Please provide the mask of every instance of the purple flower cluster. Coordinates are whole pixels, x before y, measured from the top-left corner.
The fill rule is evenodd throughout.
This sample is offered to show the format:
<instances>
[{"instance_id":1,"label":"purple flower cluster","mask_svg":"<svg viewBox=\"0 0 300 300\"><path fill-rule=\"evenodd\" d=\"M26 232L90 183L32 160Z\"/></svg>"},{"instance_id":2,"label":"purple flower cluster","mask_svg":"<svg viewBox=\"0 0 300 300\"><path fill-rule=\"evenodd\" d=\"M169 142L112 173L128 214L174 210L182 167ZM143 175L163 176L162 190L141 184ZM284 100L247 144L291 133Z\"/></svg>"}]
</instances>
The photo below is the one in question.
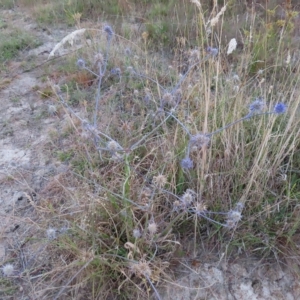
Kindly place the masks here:
<instances>
[{"instance_id":1,"label":"purple flower cluster","mask_svg":"<svg viewBox=\"0 0 300 300\"><path fill-rule=\"evenodd\" d=\"M185 158L181 160L181 166L183 169L187 169L188 170L193 168L193 161L189 158L191 157L185 157Z\"/></svg>"},{"instance_id":2,"label":"purple flower cluster","mask_svg":"<svg viewBox=\"0 0 300 300\"><path fill-rule=\"evenodd\" d=\"M282 114L286 112L287 108L287 107L284 103L280 102L278 103L274 106L274 113L277 114Z\"/></svg>"},{"instance_id":3,"label":"purple flower cluster","mask_svg":"<svg viewBox=\"0 0 300 300\"><path fill-rule=\"evenodd\" d=\"M114 34L114 32L112 28L108 25L107 24L104 28L104 31L107 35L107 39L109 42L112 38Z\"/></svg>"}]
</instances>

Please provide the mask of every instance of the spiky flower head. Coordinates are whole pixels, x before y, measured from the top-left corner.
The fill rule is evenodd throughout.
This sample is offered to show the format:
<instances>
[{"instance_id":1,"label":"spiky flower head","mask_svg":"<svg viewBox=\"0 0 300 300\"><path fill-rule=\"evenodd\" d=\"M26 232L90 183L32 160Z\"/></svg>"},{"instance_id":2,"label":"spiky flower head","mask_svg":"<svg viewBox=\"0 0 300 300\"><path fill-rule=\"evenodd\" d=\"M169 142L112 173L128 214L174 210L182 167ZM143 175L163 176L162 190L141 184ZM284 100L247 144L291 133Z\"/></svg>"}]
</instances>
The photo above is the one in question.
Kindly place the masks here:
<instances>
[{"instance_id":1,"label":"spiky flower head","mask_svg":"<svg viewBox=\"0 0 300 300\"><path fill-rule=\"evenodd\" d=\"M200 51L196 49L192 49L194 50L191 50L189 54L189 58L188 59L190 64L193 64L199 61L200 59Z\"/></svg>"},{"instance_id":2,"label":"spiky flower head","mask_svg":"<svg viewBox=\"0 0 300 300\"><path fill-rule=\"evenodd\" d=\"M228 219L229 219L233 220L236 224L237 223L241 220L242 216L241 212L240 212L236 210L231 210L228 214Z\"/></svg>"},{"instance_id":3,"label":"spiky flower head","mask_svg":"<svg viewBox=\"0 0 300 300\"><path fill-rule=\"evenodd\" d=\"M164 94L162 100L162 105L164 106L166 105L170 107L174 107L176 104L174 100L174 98L172 94L168 92Z\"/></svg>"},{"instance_id":4,"label":"spiky flower head","mask_svg":"<svg viewBox=\"0 0 300 300\"><path fill-rule=\"evenodd\" d=\"M194 152L203 148L207 148L209 146L210 142L210 137L204 134L200 133L197 134L191 137L189 142L189 146L192 152Z\"/></svg>"},{"instance_id":5,"label":"spiky flower head","mask_svg":"<svg viewBox=\"0 0 300 300\"><path fill-rule=\"evenodd\" d=\"M115 68L111 69L111 74L114 75L120 76L121 74L121 69L119 68Z\"/></svg>"},{"instance_id":6,"label":"spiky flower head","mask_svg":"<svg viewBox=\"0 0 300 300\"><path fill-rule=\"evenodd\" d=\"M181 89L180 88L176 90L175 93L174 99L175 99L176 104L178 104L182 99L182 94L183 94Z\"/></svg>"},{"instance_id":7,"label":"spiky flower head","mask_svg":"<svg viewBox=\"0 0 300 300\"><path fill-rule=\"evenodd\" d=\"M97 53L94 57L95 64L100 64L101 66L104 62L104 58L102 54L103 53L98 52L100 53Z\"/></svg>"},{"instance_id":8,"label":"spiky flower head","mask_svg":"<svg viewBox=\"0 0 300 300\"><path fill-rule=\"evenodd\" d=\"M147 200L151 197L152 193L152 192L151 188L148 187L144 187L142 190L140 195L142 199L147 199Z\"/></svg>"},{"instance_id":9,"label":"spiky flower head","mask_svg":"<svg viewBox=\"0 0 300 300\"><path fill-rule=\"evenodd\" d=\"M227 219L225 225L224 226L230 229L235 228L237 224L237 223L230 219Z\"/></svg>"},{"instance_id":10,"label":"spiky flower head","mask_svg":"<svg viewBox=\"0 0 300 300\"><path fill-rule=\"evenodd\" d=\"M78 59L76 64L77 64L78 67L82 69L83 67L84 69L86 64L85 61L82 59Z\"/></svg>"},{"instance_id":11,"label":"spiky flower head","mask_svg":"<svg viewBox=\"0 0 300 300\"><path fill-rule=\"evenodd\" d=\"M195 205L195 210L196 214L201 215L205 214L207 210L207 205L201 201L199 202Z\"/></svg>"},{"instance_id":12,"label":"spiky flower head","mask_svg":"<svg viewBox=\"0 0 300 300\"><path fill-rule=\"evenodd\" d=\"M141 237L141 231L138 229L134 229L133 232L133 236L136 240L137 239Z\"/></svg>"},{"instance_id":13,"label":"spiky flower head","mask_svg":"<svg viewBox=\"0 0 300 300\"><path fill-rule=\"evenodd\" d=\"M164 187L167 182L167 178L162 174L160 174L158 175L153 177L153 182L156 186L160 188Z\"/></svg>"},{"instance_id":14,"label":"spiky flower head","mask_svg":"<svg viewBox=\"0 0 300 300\"><path fill-rule=\"evenodd\" d=\"M241 213L243 211L244 205L242 202L237 202L235 206L235 210Z\"/></svg>"},{"instance_id":15,"label":"spiky flower head","mask_svg":"<svg viewBox=\"0 0 300 300\"><path fill-rule=\"evenodd\" d=\"M134 262L130 264L130 268L131 272L135 274L136 276L140 277L144 276L143 277L149 278L151 276L152 272L151 268L150 267L148 262L143 259L136 263Z\"/></svg>"},{"instance_id":16,"label":"spiky flower head","mask_svg":"<svg viewBox=\"0 0 300 300\"><path fill-rule=\"evenodd\" d=\"M231 229L232 228L236 227L236 226L240 220L241 220L242 216L241 212L237 210L232 210L228 212L225 226Z\"/></svg>"},{"instance_id":17,"label":"spiky flower head","mask_svg":"<svg viewBox=\"0 0 300 300\"><path fill-rule=\"evenodd\" d=\"M117 162L122 162L124 158L124 154L121 154L117 152L114 152L111 158L112 161Z\"/></svg>"},{"instance_id":18,"label":"spiky flower head","mask_svg":"<svg viewBox=\"0 0 300 300\"><path fill-rule=\"evenodd\" d=\"M206 52L207 50L207 53L213 57L217 56L218 54L218 49L216 48L211 47L207 47Z\"/></svg>"},{"instance_id":19,"label":"spiky flower head","mask_svg":"<svg viewBox=\"0 0 300 300\"><path fill-rule=\"evenodd\" d=\"M112 26L107 25L104 27L104 31L107 35L108 42L109 41L112 39L112 38L114 34L114 32L111 27Z\"/></svg>"},{"instance_id":20,"label":"spiky flower head","mask_svg":"<svg viewBox=\"0 0 300 300\"><path fill-rule=\"evenodd\" d=\"M154 235L157 231L158 227L156 223L153 221L151 221L148 225L148 230L151 235Z\"/></svg>"},{"instance_id":21,"label":"spiky flower head","mask_svg":"<svg viewBox=\"0 0 300 300\"><path fill-rule=\"evenodd\" d=\"M265 107L265 103L262 98L257 98L250 104L249 109L249 114L254 115L252 114L257 114L262 113Z\"/></svg>"},{"instance_id":22,"label":"spiky flower head","mask_svg":"<svg viewBox=\"0 0 300 300\"><path fill-rule=\"evenodd\" d=\"M179 200L175 200L177 201L174 201L173 206L174 211L178 211L182 208L182 204Z\"/></svg>"},{"instance_id":23,"label":"spiky flower head","mask_svg":"<svg viewBox=\"0 0 300 300\"><path fill-rule=\"evenodd\" d=\"M107 144L107 149L113 153L114 153L119 150L121 150L121 148L119 144L115 141L109 141Z\"/></svg>"},{"instance_id":24,"label":"spiky flower head","mask_svg":"<svg viewBox=\"0 0 300 300\"><path fill-rule=\"evenodd\" d=\"M187 169L188 170L193 168L193 161L189 158L191 157L186 157L180 161L182 162L180 163L182 168L185 169Z\"/></svg>"},{"instance_id":25,"label":"spiky flower head","mask_svg":"<svg viewBox=\"0 0 300 300\"><path fill-rule=\"evenodd\" d=\"M193 190L189 189L187 189L185 193L182 195L181 200L183 206L185 207L189 207L192 203L194 199L195 193Z\"/></svg>"},{"instance_id":26,"label":"spiky flower head","mask_svg":"<svg viewBox=\"0 0 300 300\"><path fill-rule=\"evenodd\" d=\"M280 102L281 103L277 103L274 107L274 113L278 114L282 114L286 112L287 108L287 107L284 103Z\"/></svg>"},{"instance_id":27,"label":"spiky flower head","mask_svg":"<svg viewBox=\"0 0 300 300\"><path fill-rule=\"evenodd\" d=\"M128 48L125 48L125 55L127 56L131 56L132 52L131 52L130 48L126 47Z\"/></svg>"},{"instance_id":28,"label":"spiky flower head","mask_svg":"<svg viewBox=\"0 0 300 300\"><path fill-rule=\"evenodd\" d=\"M14 266L12 264L8 263L6 264L2 267L2 271L4 275L5 276L9 276L13 275L14 271Z\"/></svg>"}]
</instances>

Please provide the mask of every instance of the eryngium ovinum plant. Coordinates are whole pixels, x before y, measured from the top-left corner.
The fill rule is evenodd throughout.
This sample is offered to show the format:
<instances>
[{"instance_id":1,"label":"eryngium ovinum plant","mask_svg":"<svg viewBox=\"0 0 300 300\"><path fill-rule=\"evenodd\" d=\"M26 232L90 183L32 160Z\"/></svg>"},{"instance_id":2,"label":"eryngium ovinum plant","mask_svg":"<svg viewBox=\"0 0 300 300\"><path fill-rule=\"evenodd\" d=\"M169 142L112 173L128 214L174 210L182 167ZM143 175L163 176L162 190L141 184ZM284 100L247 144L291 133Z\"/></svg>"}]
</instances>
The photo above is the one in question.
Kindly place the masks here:
<instances>
[{"instance_id":1,"label":"eryngium ovinum plant","mask_svg":"<svg viewBox=\"0 0 300 300\"><path fill-rule=\"evenodd\" d=\"M212 138L219 133L241 122L260 117L273 114L277 115L284 114L287 108L285 104L281 102L277 103L271 111L266 111L267 105L263 98L257 98L250 104L248 113L243 117L212 132L199 132L195 134L191 134L188 128L176 115L182 101L182 88L189 75L199 64L199 60L191 64L187 70L172 88L165 88L149 76L138 71L131 67L127 70L132 78L139 80L143 79L155 84L159 89L159 101L154 101L156 111L149 120L148 127L144 123L144 128L148 128L148 132L140 134L134 142L125 146L108 132L99 129L98 114L101 104L101 91L103 80L106 75L111 45L115 34L110 26L105 26L103 31L106 35L106 44L105 55L98 53L97 66L99 72L94 72L82 58L78 59L77 64L79 68L91 73L97 81L95 104L92 121L82 119L66 101L59 87L55 86L54 89L62 105L81 122L83 129L88 132L98 153L100 161L107 160L107 164L117 162L124 165L124 174L125 178L120 195L108 190L106 191L123 201L123 206L120 206L120 213L127 217L131 210L138 210L143 212L142 217L135 222L131 232L126 232L128 242L127 247L131 254L127 259L130 273L146 278L159 300L160 297L154 287L151 265L154 256L150 257L141 256L138 260L133 258L133 252L140 253L135 244L129 243L130 239L134 243L144 238L155 246L157 251L159 240L171 231L175 223L185 215L193 215L206 220L220 227L234 229L242 218L244 203L237 201L228 212L220 212L210 211L208 203L204 202L196 191L187 187L183 193L177 194L174 190L165 188L168 184L168 178L161 172L150 178L141 174L137 174L131 156L136 156L137 150L144 147L144 143L153 138L167 126L178 123L188 137L188 141L181 159L177 158L177 164L188 178L192 179L191 171L195 169L192 153L201 151L209 147L213 142ZM156 195L167 195L173 197L173 203L169 215L173 217L167 222L163 219L158 224L159 217L152 212L153 200ZM147 201L142 205L130 197L129 177L139 175L143 179L142 185L148 187L142 191ZM121 82L123 74L119 66L110 70L109 76L117 76ZM202 58L202 62L215 59L218 51L206 51L206 56ZM152 94L148 89L145 101L148 105ZM107 189L103 184L102 189Z\"/></svg>"}]
</instances>

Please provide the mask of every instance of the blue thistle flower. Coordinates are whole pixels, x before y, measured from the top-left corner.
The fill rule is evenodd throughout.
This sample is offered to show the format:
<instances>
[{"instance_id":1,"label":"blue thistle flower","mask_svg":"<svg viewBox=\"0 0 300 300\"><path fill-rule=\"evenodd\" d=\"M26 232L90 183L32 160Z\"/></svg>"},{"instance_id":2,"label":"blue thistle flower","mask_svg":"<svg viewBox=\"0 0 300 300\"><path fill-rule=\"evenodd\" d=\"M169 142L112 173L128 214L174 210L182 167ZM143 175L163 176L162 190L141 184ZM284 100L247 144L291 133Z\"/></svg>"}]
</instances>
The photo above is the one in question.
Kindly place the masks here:
<instances>
[{"instance_id":1,"label":"blue thistle flower","mask_svg":"<svg viewBox=\"0 0 300 300\"><path fill-rule=\"evenodd\" d=\"M252 114L257 114L262 113L264 108L265 108L265 102L260 98L256 98L255 101L252 102L249 107L249 114L254 115Z\"/></svg>"},{"instance_id":2,"label":"blue thistle flower","mask_svg":"<svg viewBox=\"0 0 300 300\"><path fill-rule=\"evenodd\" d=\"M131 52L130 48L127 47L125 50L125 55L127 56L131 56L132 53Z\"/></svg>"},{"instance_id":3,"label":"blue thistle flower","mask_svg":"<svg viewBox=\"0 0 300 300\"><path fill-rule=\"evenodd\" d=\"M218 54L218 48L209 47L208 46L206 50L208 54L214 57L216 57Z\"/></svg>"},{"instance_id":4,"label":"blue thistle flower","mask_svg":"<svg viewBox=\"0 0 300 300\"><path fill-rule=\"evenodd\" d=\"M277 114L282 114L286 112L287 108L286 104L285 104L281 102L279 103L277 103L274 107L274 113Z\"/></svg>"},{"instance_id":5,"label":"blue thistle flower","mask_svg":"<svg viewBox=\"0 0 300 300\"><path fill-rule=\"evenodd\" d=\"M185 158L181 160L181 167L184 169L192 169L193 167L193 162L189 157L185 157Z\"/></svg>"},{"instance_id":6,"label":"blue thistle flower","mask_svg":"<svg viewBox=\"0 0 300 300\"><path fill-rule=\"evenodd\" d=\"M113 68L112 70L111 68L111 73L112 75L116 75L120 76L121 75L121 71L120 68Z\"/></svg>"},{"instance_id":7,"label":"blue thistle flower","mask_svg":"<svg viewBox=\"0 0 300 300\"><path fill-rule=\"evenodd\" d=\"M85 61L82 59L78 59L76 65L80 68L85 68Z\"/></svg>"},{"instance_id":8,"label":"blue thistle flower","mask_svg":"<svg viewBox=\"0 0 300 300\"><path fill-rule=\"evenodd\" d=\"M190 136L189 146L192 152L203 149L203 148L208 147L209 147L211 138L207 135L202 133L198 133L198 134ZM195 148L197 149L194 149Z\"/></svg>"},{"instance_id":9,"label":"blue thistle flower","mask_svg":"<svg viewBox=\"0 0 300 300\"><path fill-rule=\"evenodd\" d=\"M109 42L114 34L114 31L112 29L109 25L106 25L104 28L104 30L107 35L107 40L108 38Z\"/></svg>"}]
</instances>

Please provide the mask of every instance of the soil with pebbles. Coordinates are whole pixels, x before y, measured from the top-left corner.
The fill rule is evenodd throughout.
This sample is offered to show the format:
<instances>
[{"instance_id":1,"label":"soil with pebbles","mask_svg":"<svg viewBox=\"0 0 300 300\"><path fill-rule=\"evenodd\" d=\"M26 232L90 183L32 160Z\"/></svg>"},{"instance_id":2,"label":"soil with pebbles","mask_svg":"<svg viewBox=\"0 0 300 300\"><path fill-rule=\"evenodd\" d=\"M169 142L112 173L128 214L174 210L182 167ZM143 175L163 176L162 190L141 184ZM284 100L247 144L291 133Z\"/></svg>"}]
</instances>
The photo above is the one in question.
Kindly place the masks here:
<instances>
[{"instance_id":1,"label":"soil with pebbles","mask_svg":"<svg viewBox=\"0 0 300 300\"><path fill-rule=\"evenodd\" d=\"M48 133L51 128L58 128L62 121L54 115L49 114L47 110L47 100L41 98L36 91L36 87L42 88L45 84L41 80L43 73L43 68L34 68L30 71L24 72L22 63L30 60L36 65L46 63L49 54L56 44L71 31L64 29L50 29L44 30L35 24L33 20L21 10L1 10L0 15L1 21L11 26L25 30L37 37L42 44L38 48L25 51L14 61L10 63L10 71L0 77L0 213L1 217L0 228L0 265L7 263L14 253L16 260L12 262L19 268L26 268L25 259L21 259L16 253L26 253L26 239L32 230L37 230L35 222L38 218L35 208L39 200L39 194L47 181L52 177L65 171L67 167L54 161L47 149ZM218 257L206 257L202 254L194 258L192 262L186 261L176 269L177 277L175 282L169 284L164 288L158 288L162 299L170 299L174 300L185 299L225 299L229 300L282 299L293 300L300 299L300 282L292 268L274 261L263 261L253 257L238 257L224 260ZM18 289L14 294L6 297L0 294L0 299L39 299L27 294L26 280L17 282Z\"/></svg>"}]
</instances>

